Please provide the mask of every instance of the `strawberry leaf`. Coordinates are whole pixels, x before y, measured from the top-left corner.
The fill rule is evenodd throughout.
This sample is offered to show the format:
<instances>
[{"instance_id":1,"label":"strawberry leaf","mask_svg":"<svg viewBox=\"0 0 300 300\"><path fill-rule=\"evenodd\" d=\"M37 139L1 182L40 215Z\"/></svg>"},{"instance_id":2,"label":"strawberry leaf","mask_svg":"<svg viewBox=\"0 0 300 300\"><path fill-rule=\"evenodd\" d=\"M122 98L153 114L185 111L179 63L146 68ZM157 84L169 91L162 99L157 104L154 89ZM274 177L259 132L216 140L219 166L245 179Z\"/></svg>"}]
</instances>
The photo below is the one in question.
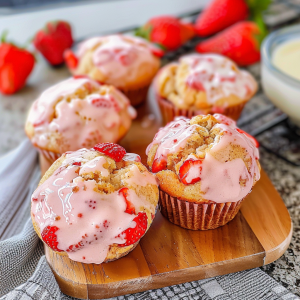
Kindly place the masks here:
<instances>
[{"instance_id":1,"label":"strawberry leaf","mask_svg":"<svg viewBox=\"0 0 300 300\"><path fill-rule=\"evenodd\" d=\"M138 36L143 38L149 41L150 41L150 35L152 30L152 26L147 24L139 28L135 31L135 36Z\"/></svg>"},{"instance_id":2,"label":"strawberry leaf","mask_svg":"<svg viewBox=\"0 0 300 300\"><path fill-rule=\"evenodd\" d=\"M8 34L8 30L6 30L2 33L1 38L1 43L6 43L6 39Z\"/></svg>"}]
</instances>

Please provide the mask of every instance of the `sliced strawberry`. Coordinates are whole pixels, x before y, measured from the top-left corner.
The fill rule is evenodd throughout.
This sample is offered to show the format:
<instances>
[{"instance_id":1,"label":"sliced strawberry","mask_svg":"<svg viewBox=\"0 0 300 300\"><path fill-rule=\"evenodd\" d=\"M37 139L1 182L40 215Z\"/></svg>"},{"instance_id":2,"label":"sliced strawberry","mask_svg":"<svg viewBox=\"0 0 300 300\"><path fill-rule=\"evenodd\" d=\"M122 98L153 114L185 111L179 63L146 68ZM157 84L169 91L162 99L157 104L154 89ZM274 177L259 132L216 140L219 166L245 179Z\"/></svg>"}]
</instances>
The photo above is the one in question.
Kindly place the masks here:
<instances>
[{"instance_id":1,"label":"sliced strawberry","mask_svg":"<svg viewBox=\"0 0 300 300\"><path fill-rule=\"evenodd\" d=\"M202 162L203 161L199 160L188 159L182 164L179 170L179 177L182 183L186 185L193 184L201 180L201 177L200 177L202 169ZM194 178L186 178L189 176L189 172L193 172L195 176Z\"/></svg>"},{"instance_id":2,"label":"sliced strawberry","mask_svg":"<svg viewBox=\"0 0 300 300\"><path fill-rule=\"evenodd\" d=\"M260 146L258 141L252 136L246 132L238 128L235 129L238 131L238 132L243 134L247 136L254 144L256 148L260 148L258 147Z\"/></svg>"},{"instance_id":3,"label":"sliced strawberry","mask_svg":"<svg viewBox=\"0 0 300 300\"><path fill-rule=\"evenodd\" d=\"M124 187L119 190L119 195L122 194L125 200L126 204L126 208L125 212L129 214L135 214L135 206L127 199L128 193L128 188L126 187Z\"/></svg>"},{"instance_id":4,"label":"sliced strawberry","mask_svg":"<svg viewBox=\"0 0 300 300\"><path fill-rule=\"evenodd\" d=\"M124 148L117 144L111 143L99 143L93 147L95 150L108 156L115 160L117 162L121 161L124 156L125 156L126 152L126 151Z\"/></svg>"},{"instance_id":5,"label":"sliced strawberry","mask_svg":"<svg viewBox=\"0 0 300 300\"><path fill-rule=\"evenodd\" d=\"M73 165L80 166L81 166L81 162L74 162Z\"/></svg>"},{"instance_id":6,"label":"sliced strawberry","mask_svg":"<svg viewBox=\"0 0 300 300\"><path fill-rule=\"evenodd\" d=\"M153 161L152 168L152 172L155 173L156 173L163 170L167 169L167 161L163 158L165 157L160 157L158 158Z\"/></svg>"},{"instance_id":7,"label":"sliced strawberry","mask_svg":"<svg viewBox=\"0 0 300 300\"><path fill-rule=\"evenodd\" d=\"M146 213L142 212L137 213L139 214L132 220L136 223L136 226L133 228L129 228L125 230L119 235L117 236L120 237L121 235L125 235L126 242L123 244L119 244L120 247L128 246L133 244L135 243L143 236L147 229L147 217Z\"/></svg>"},{"instance_id":8,"label":"sliced strawberry","mask_svg":"<svg viewBox=\"0 0 300 300\"><path fill-rule=\"evenodd\" d=\"M76 55L74 54L72 50L68 49L64 52L64 58L67 65L70 70L76 69L76 68L78 65L78 59Z\"/></svg>"},{"instance_id":9,"label":"sliced strawberry","mask_svg":"<svg viewBox=\"0 0 300 300\"><path fill-rule=\"evenodd\" d=\"M57 247L58 245L56 233L59 229L57 226L48 226L46 227L45 227L41 234L41 236L44 242L53 250L58 252L62 252L64 250L61 250Z\"/></svg>"}]
</instances>

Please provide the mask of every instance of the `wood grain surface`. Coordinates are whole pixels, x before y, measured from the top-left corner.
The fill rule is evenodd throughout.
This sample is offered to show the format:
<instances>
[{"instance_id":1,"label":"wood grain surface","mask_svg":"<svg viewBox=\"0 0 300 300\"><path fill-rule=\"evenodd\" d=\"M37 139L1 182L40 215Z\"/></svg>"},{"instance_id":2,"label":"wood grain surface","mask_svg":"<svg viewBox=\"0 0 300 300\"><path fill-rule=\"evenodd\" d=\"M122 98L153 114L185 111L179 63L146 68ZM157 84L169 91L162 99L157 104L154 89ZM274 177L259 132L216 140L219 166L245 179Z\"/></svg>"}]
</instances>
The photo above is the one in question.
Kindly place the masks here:
<instances>
[{"instance_id":1,"label":"wood grain surface","mask_svg":"<svg viewBox=\"0 0 300 300\"><path fill-rule=\"evenodd\" d=\"M49 248L45 247L46 257L54 273L62 292L71 296L84 299L94 299L105 298L148 290L239 271L261 266L277 259L284 253L290 243L292 231L292 223L288 212L282 200L264 171L262 170L262 177L243 203L241 210L235 218L225 226L210 231L193 231L184 229L171 223L158 212L151 227L135 249L126 256L116 261L98 265L73 262L65 256L58 255ZM146 162L145 149L152 140L161 123L158 109L155 103L148 103L138 108L139 117L134 121L130 131L120 144L126 148L127 152L135 152L142 156L142 162ZM48 166L42 161L42 172L46 170Z\"/></svg>"}]
</instances>

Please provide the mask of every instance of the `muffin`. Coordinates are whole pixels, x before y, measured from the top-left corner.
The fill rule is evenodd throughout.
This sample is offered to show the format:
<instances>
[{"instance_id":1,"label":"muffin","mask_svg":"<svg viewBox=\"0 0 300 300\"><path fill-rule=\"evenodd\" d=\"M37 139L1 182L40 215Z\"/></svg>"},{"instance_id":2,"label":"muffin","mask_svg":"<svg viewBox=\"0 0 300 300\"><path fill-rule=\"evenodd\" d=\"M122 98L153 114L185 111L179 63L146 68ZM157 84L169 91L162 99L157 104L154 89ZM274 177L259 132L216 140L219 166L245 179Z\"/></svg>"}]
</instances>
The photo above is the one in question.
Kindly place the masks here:
<instances>
[{"instance_id":1,"label":"muffin","mask_svg":"<svg viewBox=\"0 0 300 300\"><path fill-rule=\"evenodd\" d=\"M73 65L70 71L76 75L87 75L91 78L99 82L114 85L124 93L130 100L132 105L139 105L146 97L149 85L160 67L160 61L159 57L162 53L157 48L143 39L135 37L120 35L108 35L110 36L96 37L92 38L85 41L80 44L76 55L78 60L77 65Z\"/></svg>"},{"instance_id":2,"label":"muffin","mask_svg":"<svg viewBox=\"0 0 300 300\"><path fill-rule=\"evenodd\" d=\"M63 152L77 150L81 148L89 148L100 142L117 142L126 134L130 127L132 120L136 115L135 109L131 107L128 99L119 91L115 87L107 85L101 85L95 81L88 78L70 78L55 85L45 91L41 95L33 104L31 108L26 122L25 129L27 135L33 144L43 155L49 163L53 163Z\"/></svg>"},{"instance_id":3,"label":"muffin","mask_svg":"<svg viewBox=\"0 0 300 300\"><path fill-rule=\"evenodd\" d=\"M133 250L150 226L154 217L159 195L155 178L140 161L140 157L135 154L126 154L125 149L118 145L111 143L97 144L93 149L81 149L74 152L68 152L64 154L53 164L42 178L38 187L33 194L31 200L31 215L34 229L45 244L60 255L67 256L72 260L85 263L94 263L98 264L118 259Z\"/></svg>"},{"instance_id":4,"label":"muffin","mask_svg":"<svg viewBox=\"0 0 300 300\"><path fill-rule=\"evenodd\" d=\"M223 115L216 114L212 115L200 115L192 118L178 117L166 126L160 129L146 151L148 165L155 174L159 182L160 192L160 208L163 215L175 224L185 228L196 230L203 230L216 228L225 224L234 218L247 194L251 192L253 185L260 179L260 170L258 144L254 138L238 128L233 120Z\"/></svg>"},{"instance_id":5,"label":"muffin","mask_svg":"<svg viewBox=\"0 0 300 300\"><path fill-rule=\"evenodd\" d=\"M191 54L180 58L179 62L170 63L163 68L155 78L154 85L157 100L161 110L165 124L171 121L177 116L185 116L190 118L196 115L203 114L208 114L221 113L235 120L238 119L245 105L257 91L257 83L250 73L238 69L237 65L227 58L220 55L212 54L203 55L199 54Z\"/></svg>"}]
</instances>

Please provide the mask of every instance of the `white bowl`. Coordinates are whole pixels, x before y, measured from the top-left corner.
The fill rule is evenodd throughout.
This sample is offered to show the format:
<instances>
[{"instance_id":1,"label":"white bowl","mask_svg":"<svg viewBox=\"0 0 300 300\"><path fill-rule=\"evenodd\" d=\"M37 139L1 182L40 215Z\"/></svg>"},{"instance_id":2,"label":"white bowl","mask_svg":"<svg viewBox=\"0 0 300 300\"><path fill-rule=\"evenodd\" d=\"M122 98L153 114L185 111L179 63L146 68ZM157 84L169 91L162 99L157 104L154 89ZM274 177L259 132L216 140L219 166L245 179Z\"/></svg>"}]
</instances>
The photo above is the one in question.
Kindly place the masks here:
<instances>
[{"instance_id":1,"label":"white bowl","mask_svg":"<svg viewBox=\"0 0 300 300\"><path fill-rule=\"evenodd\" d=\"M268 98L280 109L289 116L292 121L297 125L300 126L300 81L284 73L272 64L272 56L277 47L290 40L300 40L300 25L288 27L275 31L266 37L261 47L262 59L262 65L261 63L262 72L261 76L263 89ZM296 66L294 67L300 68L300 66Z\"/></svg>"}]
</instances>

